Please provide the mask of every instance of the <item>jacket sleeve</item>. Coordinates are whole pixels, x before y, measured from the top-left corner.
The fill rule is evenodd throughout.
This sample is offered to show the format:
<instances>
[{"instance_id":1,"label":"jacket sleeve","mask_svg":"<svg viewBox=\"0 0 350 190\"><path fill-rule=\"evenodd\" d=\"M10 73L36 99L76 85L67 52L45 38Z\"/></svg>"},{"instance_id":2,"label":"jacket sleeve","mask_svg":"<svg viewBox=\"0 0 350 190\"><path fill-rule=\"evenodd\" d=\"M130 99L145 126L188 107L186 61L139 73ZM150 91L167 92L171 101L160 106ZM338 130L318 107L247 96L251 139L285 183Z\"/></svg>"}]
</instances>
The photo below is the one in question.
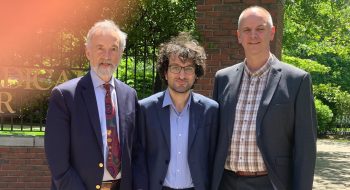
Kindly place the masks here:
<instances>
[{"instance_id":1,"label":"jacket sleeve","mask_svg":"<svg viewBox=\"0 0 350 190\"><path fill-rule=\"evenodd\" d=\"M133 174L133 189L138 190L147 190L149 189L148 178L149 180L148 171L146 156L146 152L145 147L146 147L145 126L145 118L142 108L142 106L138 105L139 107L137 114L137 119L134 140L134 144L132 154L132 158L133 162L132 166Z\"/></svg>"},{"instance_id":2,"label":"jacket sleeve","mask_svg":"<svg viewBox=\"0 0 350 190\"><path fill-rule=\"evenodd\" d=\"M70 160L70 117L69 110L66 105L65 98L61 90L57 88L54 88L51 94L47 116L46 122L45 137L45 150L48 162L49 168L51 172L52 176L53 184L58 190L62 189L67 190L74 190L78 189L82 190L86 189L84 184L75 169L71 167Z\"/></svg>"},{"instance_id":3,"label":"jacket sleeve","mask_svg":"<svg viewBox=\"0 0 350 190\"><path fill-rule=\"evenodd\" d=\"M312 189L313 180L315 164L316 156L316 144L317 134L316 130L317 126L316 114L313 95L312 92L312 85L311 78L309 74L305 74L301 83L296 99L295 110L295 114L294 143L293 174L293 189L297 190L304 189Z\"/></svg>"}]
</instances>

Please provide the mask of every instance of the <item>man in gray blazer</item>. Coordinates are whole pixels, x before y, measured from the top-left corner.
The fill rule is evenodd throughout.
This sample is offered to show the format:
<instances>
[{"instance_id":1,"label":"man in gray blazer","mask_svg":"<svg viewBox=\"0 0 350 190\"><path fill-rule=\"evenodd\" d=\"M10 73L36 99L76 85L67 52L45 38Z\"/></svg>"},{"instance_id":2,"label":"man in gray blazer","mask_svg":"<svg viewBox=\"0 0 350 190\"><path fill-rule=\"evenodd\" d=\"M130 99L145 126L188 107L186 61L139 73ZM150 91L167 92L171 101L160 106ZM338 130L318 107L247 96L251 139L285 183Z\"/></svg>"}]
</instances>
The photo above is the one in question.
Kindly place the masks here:
<instances>
[{"instance_id":1,"label":"man in gray blazer","mask_svg":"<svg viewBox=\"0 0 350 190\"><path fill-rule=\"evenodd\" d=\"M196 80L204 74L205 61L206 57L204 50L201 46L186 33L180 33L180 35L174 38L169 42L161 46L158 61L158 71L164 81L167 83L168 87L165 91L158 93L140 101L140 109L138 123L137 127L138 141L134 148L134 170L134 189L151 190L206 190L210 188L210 183L216 143L218 112L218 105L215 101L194 92L191 89Z\"/></svg>"},{"instance_id":2,"label":"man in gray blazer","mask_svg":"<svg viewBox=\"0 0 350 190\"><path fill-rule=\"evenodd\" d=\"M215 159L212 186L212 190L265 190L272 189L285 190L289 189L298 190L312 190L316 151L316 119L311 80L310 75L306 72L285 63L280 62L270 51L270 41L274 39L275 30L271 16L267 10L261 7L255 6L248 8L242 12L239 18L237 34L239 43L243 46L246 58L243 62L216 72L213 96L220 106L219 120L220 124L217 149Z\"/></svg>"}]
</instances>

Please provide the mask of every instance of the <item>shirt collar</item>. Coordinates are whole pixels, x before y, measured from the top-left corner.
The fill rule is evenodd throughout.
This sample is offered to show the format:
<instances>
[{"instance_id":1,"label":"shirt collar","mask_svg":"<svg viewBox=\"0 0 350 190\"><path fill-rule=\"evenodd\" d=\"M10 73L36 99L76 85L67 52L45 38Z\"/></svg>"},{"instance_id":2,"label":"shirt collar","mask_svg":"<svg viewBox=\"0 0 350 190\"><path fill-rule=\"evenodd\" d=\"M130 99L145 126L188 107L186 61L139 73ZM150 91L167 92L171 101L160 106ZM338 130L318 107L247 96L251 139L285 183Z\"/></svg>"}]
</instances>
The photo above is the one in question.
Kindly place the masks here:
<instances>
[{"instance_id":1,"label":"shirt collar","mask_svg":"<svg viewBox=\"0 0 350 190\"><path fill-rule=\"evenodd\" d=\"M92 80L94 88L99 88L97 87L103 86L103 84L107 83L104 81L99 77L98 76L94 70L92 69L91 68L90 73ZM113 88L115 87L114 83L113 76L109 82L108 82Z\"/></svg>"},{"instance_id":2,"label":"shirt collar","mask_svg":"<svg viewBox=\"0 0 350 190\"><path fill-rule=\"evenodd\" d=\"M269 56L269 57L266 63L260 68L256 71L255 72L251 72L248 67L246 62L246 58L244 61L244 70L247 75L248 73L248 76L255 77L259 77L265 74L270 69L271 65L272 57L273 59L271 52Z\"/></svg>"},{"instance_id":3,"label":"shirt collar","mask_svg":"<svg viewBox=\"0 0 350 190\"><path fill-rule=\"evenodd\" d=\"M169 89L166 89L165 93L164 91L164 98L162 106L163 108L170 105L174 107L175 109L175 107L171 98L170 95ZM192 97L192 92L191 90L190 95L185 107L188 109L189 108Z\"/></svg>"}]
</instances>

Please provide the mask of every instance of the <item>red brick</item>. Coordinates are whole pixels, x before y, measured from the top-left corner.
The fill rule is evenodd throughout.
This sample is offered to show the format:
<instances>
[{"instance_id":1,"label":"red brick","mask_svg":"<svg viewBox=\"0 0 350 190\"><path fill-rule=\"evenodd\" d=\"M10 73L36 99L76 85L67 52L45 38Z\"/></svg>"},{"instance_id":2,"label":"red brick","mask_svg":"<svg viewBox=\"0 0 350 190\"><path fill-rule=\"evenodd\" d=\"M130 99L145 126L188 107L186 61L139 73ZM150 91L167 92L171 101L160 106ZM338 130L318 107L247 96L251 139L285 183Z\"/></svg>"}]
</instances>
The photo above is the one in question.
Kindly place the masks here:
<instances>
[{"instance_id":1,"label":"red brick","mask_svg":"<svg viewBox=\"0 0 350 190\"><path fill-rule=\"evenodd\" d=\"M36 153L40 153L45 154L45 152L44 148L32 148L27 151L29 152Z\"/></svg>"},{"instance_id":2,"label":"red brick","mask_svg":"<svg viewBox=\"0 0 350 190\"><path fill-rule=\"evenodd\" d=\"M4 175L7 176L12 176L14 177L23 175L24 172L19 170L8 170L4 171L5 170L1 171L0 172L1 173L0 176Z\"/></svg>"},{"instance_id":3,"label":"red brick","mask_svg":"<svg viewBox=\"0 0 350 190\"><path fill-rule=\"evenodd\" d=\"M255 5L259 3L259 1L257 0L243 0L243 3L247 4L251 4L249 5L254 4L255 4Z\"/></svg>"},{"instance_id":4,"label":"red brick","mask_svg":"<svg viewBox=\"0 0 350 190\"><path fill-rule=\"evenodd\" d=\"M48 176L27 176L23 177L18 177L18 181L21 182L46 182L50 181L50 177Z\"/></svg>"},{"instance_id":5,"label":"red brick","mask_svg":"<svg viewBox=\"0 0 350 190\"><path fill-rule=\"evenodd\" d=\"M30 159L25 163L32 165L46 165L47 163L48 162L44 159Z\"/></svg>"},{"instance_id":6,"label":"red brick","mask_svg":"<svg viewBox=\"0 0 350 190\"><path fill-rule=\"evenodd\" d=\"M8 186L10 188L14 188L21 189L25 188L25 183L21 182L17 182L15 183L9 183Z\"/></svg>"},{"instance_id":7,"label":"red brick","mask_svg":"<svg viewBox=\"0 0 350 190\"><path fill-rule=\"evenodd\" d=\"M9 176L11 177L7 176L6 177L4 176L2 177L1 178L1 182L17 182L17 177L15 177Z\"/></svg>"},{"instance_id":8,"label":"red brick","mask_svg":"<svg viewBox=\"0 0 350 190\"><path fill-rule=\"evenodd\" d=\"M215 5L214 7L214 11L231 12L233 9L234 8L230 5Z\"/></svg>"},{"instance_id":9,"label":"red brick","mask_svg":"<svg viewBox=\"0 0 350 190\"><path fill-rule=\"evenodd\" d=\"M1 180L0 185L0 189L4 189L4 188L8 187L8 183L6 182L2 182Z\"/></svg>"},{"instance_id":10,"label":"red brick","mask_svg":"<svg viewBox=\"0 0 350 190\"><path fill-rule=\"evenodd\" d=\"M26 171L24 174L24 176L50 176L50 172L47 166L47 170L35 171Z\"/></svg>"},{"instance_id":11,"label":"red brick","mask_svg":"<svg viewBox=\"0 0 350 190\"><path fill-rule=\"evenodd\" d=\"M27 160L23 159L10 159L9 162L9 164L25 164L25 161Z\"/></svg>"},{"instance_id":12,"label":"red brick","mask_svg":"<svg viewBox=\"0 0 350 190\"><path fill-rule=\"evenodd\" d=\"M224 3L238 3L242 0L224 0Z\"/></svg>"},{"instance_id":13,"label":"red brick","mask_svg":"<svg viewBox=\"0 0 350 190\"><path fill-rule=\"evenodd\" d=\"M11 147L9 151L9 152L14 153L27 153L28 152L28 148L19 147L13 148L15 147Z\"/></svg>"},{"instance_id":14,"label":"red brick","mask_svg":"<svg viewBox=\"0 0 350 190\"><path fill-rule=\"evenodd\" d=\"M218 4L222 4L222 0L205 0L205 4L207 5Z\"/></svg>"},{"instance_id":15,"label":"red brick","mask_svg":"<svg viewBox=\"0 0 350 190\"><path fill-rule=\"evenodd\" d=\"M207 18L197 18L196 21L196 23L201 24L212 24L212 20Z\"/></svg>"},{"instance_id":16,"label":"red brick","mask_svg":"<svg viewBox=\"0 0 350 190\"><path fill-rule=\"evenodd\" d=\"M208 30L204 30L206 31L202 32L202 35L207 36L213 36L213 31Z\"/></svg>"},{"instance_id":17,"label":"red brick","mask_svg":"<svg viewBox=\"0 0 350 190\"><path fill-rule=\"evenodd\" d=\"M25 185L25 189L30 188L35 188L39 189L37 188L42 188L46 186L47 187L51 186L50 185L50 183L46 182L48 183L40 182L34 182L32 183L26 183Z\"/></svg>"},{"instance_id":18,"label":"red brick","mask_svg":"<svg viewBox=\"0 0 350 190\"><path fill-rule=\"evenodd\" d=\"M210 82L210 80L209 79L201 78L197 81L197 84L202 84L203 85L211 83Z\"/></svg>"},{"instance_id":19,"label":"red brick","mask_svg":"<svg viewBox=\"0 0 350 190\"><path fill-rule=\"evenodd\" d=\"M0 153L8 153L10 149L11 148L0 146Z\"/></svg>"},{"instance_id":20,"label":"red brick","mask_svg":"<svg viewBox=\"0 0 350 190\"><path fill-rule=\"evenodd\" d=\"M261 3L266 4L278 3L275 1L277 0L261 0Z\"/></svg>"},{"instance_id":21,"label":"red brick","mask_svg":"<svg viewBox=\"0 0 350 190\"><path fill-rule=\"evenodd\" d=\"M221 26L223 30L231 30L235 33L237 29L237 28L234 23L224 23L226 24L222 24Z\"/></svg>"},{"instance_id":22,"label":"red brick","mask_svg":"<svg viewBox=\"0 0 350 190\"><path fill-rule=\"evenodd\" d=\"M217 24L211 24L209 25L205 25L205 29L207 30L210 29L219 30L221 27L221 25Z\"/></svg>"},{"instance_id":23,"label":"red brick","mask_svg":"<svg viewBox=\"0 0 350 190\"><path fill-rule=\"evenodd\" d=\"M2 165L1 168L1 170L21 170L22 167L20 165L12 164L5 164L7 165Z\"/></svg>"},{"instance_id":24,"label":"red brick","mask_svg":"<svg viewBox=\"0 0 350 190\"><path fill-rule=\"evenodd\" d=\"M232 35L232 30L221 30L219 31L214 31L213 36L232 36L233 34Z\"/></svg>"},{"instance_id":25,"label":"red brick","mask_svg":"<svg viewBox=\"0 0 350 190\"><path fill-rule=\"evenodd\" d=\"M197 5L197 12L203 12L212 11L213 10L213 6L209 5Z\"/></svg>"},{"instance_id":26,"label":"red brick","mask_svg":"<svg viewBox=\"0 0 350 190\"><path fill-rule=\"evenodd\" d=\"M212 12L207 12L205 13L207 17L221 17L223 13L218 11L210 11Z\"/></svg>"}]
</instances>

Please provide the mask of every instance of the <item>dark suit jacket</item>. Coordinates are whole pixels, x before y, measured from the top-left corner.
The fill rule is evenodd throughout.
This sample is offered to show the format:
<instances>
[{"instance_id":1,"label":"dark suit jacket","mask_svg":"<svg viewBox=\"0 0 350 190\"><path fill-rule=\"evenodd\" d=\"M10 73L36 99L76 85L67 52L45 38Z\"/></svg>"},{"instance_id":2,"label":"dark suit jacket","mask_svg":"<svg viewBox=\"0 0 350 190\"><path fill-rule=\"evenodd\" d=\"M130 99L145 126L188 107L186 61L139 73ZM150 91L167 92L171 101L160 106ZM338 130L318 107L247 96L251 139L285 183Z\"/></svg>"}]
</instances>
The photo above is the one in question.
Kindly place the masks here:
<instances>
[{"instance_id":1,"label":"dark suit jacket","mask_svg":"<svg viewBox=\"0 0 350 190\"><path fill-rule=\"evenodd\" d=\"M64 83L54 88L51 95L47 116L45 135L45 149L50 170L52 174L52 189L67 190L89 190L96 189L96 185L101 185L104 169L99 163L103 163L103 146L101 130L97 104L91 77L90 72L83 77L74 79ZM122 150L122 172L121 189L126 190L131 190L132 186L131 157L132 142L136 116L135 115L137 103L137 98L135 90L118 80L115 80L119 111L120 142Z\"/></svg>"},{"instance_id":2,"label":"dark suit jacket","mask_svg":"<svg viewBox=\"0 0 350 190\"><path fill-rule=\"evenodd\" d=\"M170 112L168 106L162 108L164 96L164 92L160 92L140 101L140 107L138 129L138 146L135 145L134 189L153 190L161 190L167 172L170 159ZM209 189L215 150L217 132L218 110L218 104L214 101L201 95L192 92L192 99L190 105L189 138L188 145L188 160L190 171L194 186L196 190L204 190Z\"/></svg>"},{"instance_id":3,"label":"dark suit jacket","mask_svg":"<svg viewBox=\"0 0 350 190\"><path fill-rule=\"evenodd\" d=\"M256 135L258 148L261 152L269 174L268 175L271 181L278 190L292 189L295 190L311 190L312 188L314 170L316 154L316 120L314 103L310 75L304 71L290 65L280 62L277 58L273 56L271 68L265 90L264 90L257 115L256 128ZM243 62L218 71L215 78L213 97L220 104L220 128L214 170L212 186L212 190L217 190L224 170L224 166L232 136L235 117L235 109L239 94L239 86L241 82L244 66Z\"/></svg>"}]
</instances>

